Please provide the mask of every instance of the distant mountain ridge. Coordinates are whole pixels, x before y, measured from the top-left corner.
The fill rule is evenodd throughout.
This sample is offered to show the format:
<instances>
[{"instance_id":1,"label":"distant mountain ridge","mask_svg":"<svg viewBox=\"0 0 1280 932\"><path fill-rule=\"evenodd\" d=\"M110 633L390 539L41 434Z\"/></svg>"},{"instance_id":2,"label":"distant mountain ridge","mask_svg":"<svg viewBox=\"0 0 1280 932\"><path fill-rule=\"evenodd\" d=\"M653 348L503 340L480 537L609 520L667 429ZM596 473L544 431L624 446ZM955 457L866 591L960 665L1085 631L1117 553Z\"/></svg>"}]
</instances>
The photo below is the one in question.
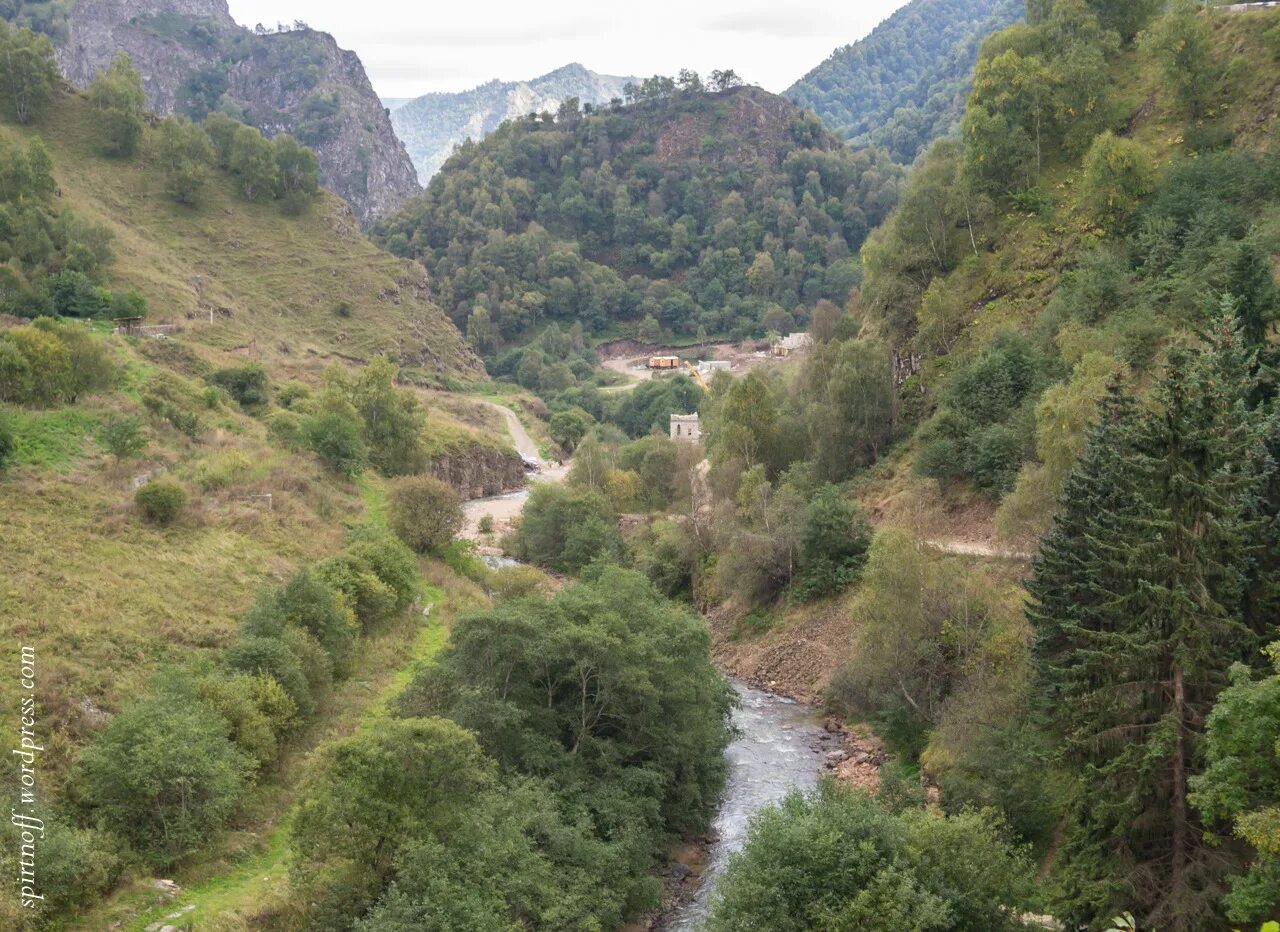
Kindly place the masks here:
<instances>
[{"instance_id":1,"label":"distant mountain ridge","mask_svg":"<svg viewBox=\"0 0 1280 932\"><path fill-rule=\"evenodd\" d=\"M792 101L815 112L831 130L857 146L874 145L887 149L897 162L908 164L935 139L952 133L960 123L980 45L989 36L1025 18L1025 0L912 0L875 28L866 38L840 48L783 93Z\"/></svg>"},{"instance_id":2,"label":"distant mountain ridge","mask_svg":"<svg viewBox=\"0 0 1280 932\"><path fill-rule=\"evenodd\" d=\"M339 47L333 37L298 24L293 30L273 33L252 31L235 23L225 0L78 0L44 28L53 38L59 68L69 81L82 89L122 51L129 54L142 77L150 109L159 114L186 113L200 120L210 109L225 105L269 136L288 131L318 153L322 184L350 202L364 227L419 190L412 163L393 131L384 108L374 92L358 55ZM17 20L27 12L19 3Z\"/></svg>"},{"instance_id":3,"label":"distant mountain ridge","mask_svg":"<svg viewBox=\"0 0 1280 932\"><path fill-rule=\"evenodd\" d=\"M454 147L469 138L478 142L501 125L505 120L549 109L553 111L567 98L577 97L582 104L600 105L623 96L622 86L638 78L597 74L576 62L527 81L491 81L467 91L455 93L430 93L393 107L394 98L383 102L391 109L391 123L410 155L424 185L450 155Z\"/></svg>"}]
</instances>

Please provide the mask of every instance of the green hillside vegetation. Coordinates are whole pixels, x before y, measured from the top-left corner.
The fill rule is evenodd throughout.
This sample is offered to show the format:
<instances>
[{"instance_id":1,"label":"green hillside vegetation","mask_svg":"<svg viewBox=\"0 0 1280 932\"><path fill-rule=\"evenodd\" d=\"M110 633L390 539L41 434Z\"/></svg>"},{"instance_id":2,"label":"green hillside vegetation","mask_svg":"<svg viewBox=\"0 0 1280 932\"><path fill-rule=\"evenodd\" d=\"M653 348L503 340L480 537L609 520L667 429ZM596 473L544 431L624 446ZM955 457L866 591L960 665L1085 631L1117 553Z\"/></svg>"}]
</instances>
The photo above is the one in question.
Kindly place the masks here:
<instances>
[{"instance_id":1,"label":"green hillside vegetation","mask_svg":"<svg viewBox=\"0 0 1280 932\"><path fill-rule=\"evenodd\" d=\"M1271 668L1265 648L1280 637L1274 600L1276 496L1275 322L1280 316L1280 164L1275 156L1279 13L1063 0L1031 5L1028 19L985 42L959 137L936 142L911 173L895 212L862 249L867 277L849 315L798 369L717 382L702 409L710 450L715 536L692 539L694 598L709 601L745 591L765 625L776 600L802 598L795 567L803 539L800 503L815 500L821 480L851 479L836 494L865 502L887 520L854 570L853 646L831 683L829 700L850 717L871 721L904 765L928 773L948 814L983 806L1017 838L1049 854L1038 907L1074 927L1105 928L1127 908L1141 929L1245 928L1278 916L1280 889L1275 880L1275 711L1264 712ZM814 879L810 897L830 888L821 860L804 857L837 817L795 806L759 829L729 873L712 925L768 924L782 891L761 879L760 866L795 858ZM1033 551L1032 571L941 553L917 537L948 514L981 512L985 500L1013 546ZM890 397L838 390L832 359L876 358ZM829 399L854 398L842 415L806 423L818 372L828 373ZM925 908L903 889L877 904L883 914ZM840 471L860 462L870 470L824 472L823 446L836 449ZM841 903L849 911L883 886L868 881ZM936 928L984 928L944 909Z\"/></svg>"},{"instance_id":2,"label":"green hillside vegetation","mask_svg":"<svg viewBox=\"0 0 1280 932\"><path fill-rule=\"evenodd\" d=\"M199 129L174 118L141 132L133 156L110 158L103 151L101 111L89 98L59 88L26 125L0 125L0 142L36 157L52 182L41 182L39 209L28 203L0 233L0 239L24 235L35 247L18 242L0 269L0 296L5 312L26 316L54 311L91 317L137 311L145 301L148 324L176 324L194 341L222 350L250 351L264 363L302 372L334 358L362 361L384 353L426 385L483 377L479 362L426 294L422 268L387 255L363 238L344 203L315 187L314 157L285 135L269 143L255 131L227 119L205 127L213 140L212 157ZM44 236L23 226L38 221Z\"/></svg>"},{"instance_id":3,"label":"green hillside vegetation","mask_svg":"<svg viewBox=\"0 0 1280 932\"><path fill-rule=\"evenodd\" d=\"M838 49L784 93L790 100L815 112L829 128L856 148L875 146L886 150L895 161L909 165L933 140L953 134L958 129L980 45L988 36L1022 19L1026 8L1023 0L913 0L888 18L862 40Z\"/></svg>"},{"instance_id":4,"label":"green hillside vegetation","mask_svg":"<svg viewBox=\"0 0 1280 932\"><path fill-rule=\"evenodd\" d=\"M851 153L812 119L782 99L749 87L708 92L696 74L685 72L679 81L655 76L636 89L635 104L581 112L572 101L558 112L509 122L479 144L461 146L421 196L378 226L375 235L395 253L419 258L430 271L432 292L481 353L492 354L551 322L580 323L588 336L625 326L654 334L732 333L743 335L803 327L819 300L843 303L861 276L856 250L894 204L900 172L876 151Z\"/></svg>"}]
</instances>

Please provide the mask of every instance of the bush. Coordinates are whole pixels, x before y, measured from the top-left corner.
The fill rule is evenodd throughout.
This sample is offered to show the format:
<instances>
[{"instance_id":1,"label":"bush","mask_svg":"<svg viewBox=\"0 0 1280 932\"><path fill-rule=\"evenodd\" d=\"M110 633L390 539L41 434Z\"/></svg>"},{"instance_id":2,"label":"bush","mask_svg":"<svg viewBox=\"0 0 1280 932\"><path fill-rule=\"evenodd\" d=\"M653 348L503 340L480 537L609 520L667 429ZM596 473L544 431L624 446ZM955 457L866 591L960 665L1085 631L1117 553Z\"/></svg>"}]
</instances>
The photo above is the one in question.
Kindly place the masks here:
<instances>
[{"instance_id":1,"label":"bush","mask_svg":"<svg viewBox=\"0 0 1280 932\"><path fill-rule=\"evenodd\" d=\"M806 508L805 521L801 534L801 549L795 591L799 598L817 598L837 591L850 585L857 579L871 541L871 525L861 507L855 502L846 500L835 486L828 486L817 494Z\"/></svg>"},{"instance_id":2,"label":"bush","mask_svg":"<svg viewBox=\"0 0 1280 932\"><path fill-rule=\"evenodd\" d=\"M146 440L142 433L142 424L139 418L131 416L112 416L104 422L98 433L98 442L118 461L137 457L146 446Z\"/></svg>"},{"instance_id":3,"label":"bush","mask_svg":"<svg viewBox=\"0 0 1280 932\"><path fill-rule=\"evenodd\" d=\"M621 539L617 531L616 518L606 498L600 492L541 483L532 490L515 535L515 548L520 559L547 566L565 573L576 573L595 560L614 557L621 552Z\"/></svg>"},{"instance_id":4,"label":"bush","mask_svg":"<svg viewBox=\"0 0 1280 932\"><path fill-rule=\"evenodd\" d=\"M12 461L16 454L17 441L7 417L0 413L0 472Z\"/></svg>"},{"instance_id":5,"label":"bush","mask_svg":"<svg viewBox=\"0 0 1280 932\"><path fill-rule=\"evenodd\" d=\"M269 439L277 445L286 450L295 451L303 446L302 429L303 419L291 411L279 411L272 415L267 425Z\"/></svg>"},{"instance_id":6,"label":"bush","mask_svg":"<svg viewBox=\"0 0 1280 932\"><path fill-rule=\"evenodd\" d=\"M424 475L398 478L390 484L389 507L389 524L404 543L419 553L439 552L449 543L462 527L464 518L461 497L451 486L433 477Z\"/></svg>"},{"instance_id":7,"label":"bush","mask_svg":"<svg viewBox=\"0 0 1280 932\"><path fill-rule=\"evenodd\" d=\"M278 594L275 601L286 625L292 625L310 633L318 642L328 656L333 676L339 678L348 673L353 646L358 628L352 611L345 603L342 597L317 574L308 569L303 569L294 574Z\"/></svg>"},{"instance_id":8,"label":"bush","mask_svg":"<svg viewBox=\"0 0 1280 932\"><path fill-rule=\"evenodd\" d=\"M1084 160L1084 200L1089 203L1098 222L1105 226L1114 226L1123 221L1152 190L1155 179L1154 161L1149 150L1140 143L1116 136L1108 131L1099 135L1094 141Z\"/></svg>"},{"instance_id":9,"label":"bush","mask_svg":"<svg viewBox=\"0 0 1280 932\"><path fill-rule=\"evenodd\" d=\"M165 479L151 480L136 491L134 501L147 519L160 526L167 526L174 521L186 503L187 498L185 490L178 483Z\"/></svg>"},{"instance_id":10,"label":"bush","mask_svg":"<svg viewBox=\"0 0 1280 932\"><path fill-rule=\"evenodd\" d=\"M126 840L147 861L158 866L169 865L207 841L209 833L223 827L247 784L254 765L231 741L229 723L201 703L174 703L167 697L158 697L129 705L109 723L83 755L72 778L88 814L103 828Z\"/></svg>"},{"instance_id":11,"label":"bush","mask_svg":"<svg viewBox=\"0 0 1280 932\"><path fill-rule=\"evenodd\" d=\"M709 932L767 928L773 932L804 932L811 929L857 929L866 932L897 932L902 929L946 929L955 932L995 932L1025 928L1020 917L1029 907L1034 886L1030 859L1001 840L999 820L986 811L945 818L917 808L895 815L864 794L826 780L815 797L792 794L779 807L767 809L751 824L746 847L731 863L720 884L721 899L716 903L706 926Z\"/></svg>"},{"instance_id":12,"label":"bush","mask_svg":"<svg viewBox=\"0 0 1280 932\"><path fill-rule=\"evenodd\" d=\"M210 491L232 486L242 482L250 472L252 465L247 456L239 451L232 449L216 453L199 463L196 469L196 480L203 489Z\"/></svg>"},{"instance_id":13,"label":"bush","mask_svg":"<svg viewBox=\"0 0 1280 932\"><path fill-rule=\"evenodd\" d=\"M308 719L314 714L316 701L301 661L295 653L278 638L251 635L243 637L226 651L225 661L229 669L250 674L269 677L279 684L294 704L301 719Z\"/></svg>"},{"instance_id":14,"label":"bush","mask_svg":"<svg viewBox=\"0 0 1280 932\"><path fill-rule=\"evenodd\" d=\"M267 373L261 365L251 363L241 366L224 368L216 371L208 378L212 384L224 390L244 408L254 409L266 406L269 402L269 386Z\"/></svg>"},{"instance_id":15,"label":"bush","mask_svg":"<svg viewBox=\"0 0 1280 932\"><path fill-rule=\"evenodd\" d=\"M363 470L366 461L367 451L361 435L361 428L356 416L341 412L330 411L304 418L301 428L301 435L304 445L318 456L328 469L342 476L353 478Z\"/></svg>"}]
</instances>

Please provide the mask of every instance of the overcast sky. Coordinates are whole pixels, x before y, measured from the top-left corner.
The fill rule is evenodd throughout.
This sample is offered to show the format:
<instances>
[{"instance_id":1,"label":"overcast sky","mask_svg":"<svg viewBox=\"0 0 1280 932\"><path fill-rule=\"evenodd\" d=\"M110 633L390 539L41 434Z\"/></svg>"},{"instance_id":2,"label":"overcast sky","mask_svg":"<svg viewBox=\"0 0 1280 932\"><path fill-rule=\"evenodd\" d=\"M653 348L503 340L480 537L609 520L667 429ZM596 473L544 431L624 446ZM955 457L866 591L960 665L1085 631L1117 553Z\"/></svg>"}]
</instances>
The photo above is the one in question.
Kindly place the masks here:
<instances>
[{"instance_id":1,"label":"overcast sky","mask_svg":"<svg viewBox=\"0 0 1280 932\"><path fill-rule=\"evenodd\" d=\"M862 37L907 0L798 0L793 4L755 0L649 0L605 5L596 0L544 0L540 3L490 0L413 3L385 0L229 0L233 16L248 27L303 19L311 26L334 34L340 45L358 52L378 93L385 97L413 97L429 91L459 91L492 79L529 79L576 60L596 72L625 75L673 74L682 66L706 73L715 68L733 68L747 81L779 93L837 48Z\"/></svg>"}]
</instances>

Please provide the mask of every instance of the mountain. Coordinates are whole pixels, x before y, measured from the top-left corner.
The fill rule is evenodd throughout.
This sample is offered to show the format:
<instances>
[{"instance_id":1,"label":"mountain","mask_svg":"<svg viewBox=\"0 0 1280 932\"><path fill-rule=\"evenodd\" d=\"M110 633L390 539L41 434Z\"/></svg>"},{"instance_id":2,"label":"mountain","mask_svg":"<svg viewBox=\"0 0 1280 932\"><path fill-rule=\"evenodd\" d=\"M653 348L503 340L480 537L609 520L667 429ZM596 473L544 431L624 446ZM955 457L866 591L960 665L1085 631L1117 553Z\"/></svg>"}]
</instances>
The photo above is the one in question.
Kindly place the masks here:
<instances>
[{"instance_id":1,"label":"mountain","mask_svg":"<svg viewBox=\"0 0 1280 932\"><path fill-rule=\"evenodd\" d=\"M481 142L463 144L431 181L425 193L379 224L374 233L395 252L419 258L429 269L433 295L478 344L493 349L553 320L602 332L622 322L683 334L790 330L824 298L841 305L861 277L857 252L869 230L884 218L895 202L901 172L880 153L852 151L787 99L749 86L708 93L701 86L679 89L668 79L646 79L635 103L585 114L574 110L549 121L532 117L509 121Z\"/></svg>"},{"instance_id":2,"label":"mountain","mask_svg":"<svg viewBox=\"0 0 1280 932\"><path fill-rule=\"evenodd\" d=\"M457 93L431 93L390 108L392 125L409 152L423 184L440 168L455 146L469 138L478 141L496 129L505 120L547 110L555 111L563 100L576 96L582 104L598 106L623 96L623 86L636 78L596 74L576 62L529 81L505 82L494 80L468 91Z\"/></svg>"},{"instance_id":3,"label":"mountain","mask_svg":"<svg viewBox=\"0 0 1280 932\"><path fill-rule=\"evenodd\" d=\"M288 131L318 153L323 184L350 202L363 226L397 206L419 188L412 164L397 137L356 53L340 49L333 37L298 24L289 31L271 33L251 31L234 23L225 0L79 0L62 16L35 23L54 38L58 63L66 79L83 88L121 51L128 53L142 74L150 108L161 116L181 111L197 119L221 105L269 135ZM20 3L16 21L28 20L32 13Z\"/></svg>"},{"instance_id":4,"label":"mountain","mask_svg":"<svg viewBox=\"0 0 1280 932\"><path fill-rule=\"evenodd\" d=\"M835 132L857 146L874 145L886 148L899 163L909 164L931 141L954 131L962 114L980 44L988 36L1024 18L1024 0L913 0L884 21L866 39L841 47L784 93L797 104L810 108Z\"/></svg>"}]
</instances>

